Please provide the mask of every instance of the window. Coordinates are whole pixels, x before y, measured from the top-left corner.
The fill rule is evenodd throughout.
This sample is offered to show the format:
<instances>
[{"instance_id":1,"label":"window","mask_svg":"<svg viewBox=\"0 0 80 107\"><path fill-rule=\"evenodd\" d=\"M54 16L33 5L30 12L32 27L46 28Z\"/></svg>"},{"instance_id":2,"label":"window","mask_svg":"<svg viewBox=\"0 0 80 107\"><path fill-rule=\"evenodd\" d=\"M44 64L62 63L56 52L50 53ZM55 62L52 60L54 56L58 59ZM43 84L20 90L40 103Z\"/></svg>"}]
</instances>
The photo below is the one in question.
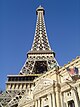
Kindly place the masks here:
<instances>
[{"instance_id":1,"label":"window","mask_svg":"<svg viewBox=\"0 0 80 107\"><path fill-rule=\"evenodd\" d=\"M68 101L68 107L75 107L74 101L73 100L69 100L71 101Z\"/></svg>"},{"instance_id":2,"label":"window","mask_svg":"<svg viewBox=\"0 0 80 107\"><path fill-rule=\"evenodd\" d=\"M49 105L45 105L47 106L43 106L45 107L49 107Z\"/></svg>"}]
</instances>

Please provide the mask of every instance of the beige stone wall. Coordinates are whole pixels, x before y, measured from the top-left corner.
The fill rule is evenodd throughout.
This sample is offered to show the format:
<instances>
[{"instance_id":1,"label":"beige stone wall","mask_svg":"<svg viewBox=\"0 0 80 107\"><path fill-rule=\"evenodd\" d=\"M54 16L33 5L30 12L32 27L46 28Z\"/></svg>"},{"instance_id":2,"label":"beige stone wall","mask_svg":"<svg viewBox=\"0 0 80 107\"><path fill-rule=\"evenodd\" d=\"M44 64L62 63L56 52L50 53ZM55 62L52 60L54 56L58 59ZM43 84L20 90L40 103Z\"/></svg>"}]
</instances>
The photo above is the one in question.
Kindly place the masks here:
<instances>
[{"instance_id":1,"label":"beige stone wall","mask_svg":"<svg viewBox=\"0 0 80 107\"><path fill-rule=\"evenodd\" d=\"M35 85L34 89L33 87L34 90L32 92L32 100L28 101L27 102L25 98L25 102L26 101L24 104L23 99L20 101L20 103L19 107L34 107L35 104L35 107L42 107L48 105L50 106L48 107L68 107L68 101L73 100L74 100L76 107L79 107L80 93L80 80L78 80L75 82L72 81L70 76L66 70L66 67L78 67L78 68L80 72L80 59L79 57L77 58L71 62L66 65L65 65L58 70L56 71L56 69L51 70L53 71L46 72L46 73L35 80L34 79ZM65 78L67 78L71 80L71 82L69 81L65 81ZM44 85L44 81L47 85L45 87ZM56 74L59 70L60 74ZM52 84L49 84L50 80Z\"/></svg>"}]
</instances>

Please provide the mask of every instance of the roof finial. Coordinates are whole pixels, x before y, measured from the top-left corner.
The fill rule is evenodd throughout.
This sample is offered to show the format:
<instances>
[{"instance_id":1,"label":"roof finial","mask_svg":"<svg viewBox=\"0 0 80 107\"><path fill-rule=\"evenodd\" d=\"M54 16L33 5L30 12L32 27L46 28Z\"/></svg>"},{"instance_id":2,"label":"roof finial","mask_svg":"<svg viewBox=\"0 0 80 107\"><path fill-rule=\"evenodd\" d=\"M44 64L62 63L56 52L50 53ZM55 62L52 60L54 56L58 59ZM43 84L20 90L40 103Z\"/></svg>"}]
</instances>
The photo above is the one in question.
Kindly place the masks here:
<instances>
[{"instance_id":1,"label":"roof finial","mask_svg":"<svg viewBox=\"0 0 80 107\"><path fill-rule=\"evenodd\" d=\"M42 7L40 4L39 7Z\"/></svg>"},{"instance_id":2,"label":"roof finial","mask_svg":"<svg viewBox=\"0 0 80 107\"><path fill-rule=\"evenodd\" d=\"M39 11L43 11L43 14L45 14L45 12L44 8L40 5L39 6L36 10L36 12L37 16Z\"/></svg>"}]
</instances>

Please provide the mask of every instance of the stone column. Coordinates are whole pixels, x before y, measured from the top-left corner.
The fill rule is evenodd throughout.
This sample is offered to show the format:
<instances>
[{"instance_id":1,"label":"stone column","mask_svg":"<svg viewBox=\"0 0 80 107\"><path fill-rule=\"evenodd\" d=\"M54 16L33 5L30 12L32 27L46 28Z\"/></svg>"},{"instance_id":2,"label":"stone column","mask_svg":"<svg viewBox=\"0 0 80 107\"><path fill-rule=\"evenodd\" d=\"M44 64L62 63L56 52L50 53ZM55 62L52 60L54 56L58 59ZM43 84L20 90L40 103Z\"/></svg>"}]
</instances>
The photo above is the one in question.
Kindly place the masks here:
<instances>
[{"instance_id":1,"label":"stone column","mask_svg":"<svg viewBox=\"0 0 80 107\"><path fill-rule=\"evenodd\" d=\"M39 97L38 102L38 107L41 107L41 102Z\"/></svg>"},{"instance_id":2,"label":"stone column","mask_svg":"<svg viewBox=\"0 0 80 107\"><path fill-rule=\"evenodd\" d=\"M56 98L56 107L61 107L61 103L60 92L60 84L58 83L56 83L55 86Z\"/></svg>"},{"instance_id":3,"label":"stone column","mask_svg":"<svg viewBox=\"0 0 80 107\"><path fill-rule=\"evenodd\" d=\"M12 84L12 89L14 89L14 85L16 84Z\"/></svg>"},{"instance_id":4,"label":"stone column","mask_svg":"<svg viewBox=\"0 0 80 107\"><path fill-rule=\"evenodd\" d=\"M76 107L80 107L80 103L77 91L76 89L73 89L74 95L74 102Z\"/></svg>"},{"instance_id":5,"label":"stone column","mask_svg":"<svg viewBox=\"0 0 80 107\"><path fill-rule=\"evenodd\" d=\"M77 88L79 99L80 102L80 83L77 87Z\"/></svg>"},{"instance_id":6,"label":"stone column","mask_svg":"<svg viewBox=\"0 0 80 107\"><path fill-rule=\"evenodd\" d=\"M41 98L41 107L45 107L43 105L43 98Z\"/></svg>"},{"instance_id":7,"label":"stone column","mask_svg":"<svg viewBox=\"0 0 80 107\"><path fill-rule=\"evenodd\" d=\"M7 84L7 89L8 89L12 88L10 83L8 86Z\"/></svg>"},{"instance_id":8,"label":"stone column","mask_svg":"<svg viewBox=\"0 0 80 107\"><path fill-rule=\"evenodd\" d=\"M30 85L29 83L27 87L28 94L31 94Z\"/></svg>"},{"instance_id":9,"label":"stone column","mask_svg":"<svg viewBox=\"0 0 80 107\"><path fill-rule=\"evenodd\" d=\"M35 107L38 107L38 103L36 99L35 103Z\"/></svg>"},{"instance_id":10,"label":"stone column","mask_svg":"<svg viewBox=\"0 0 80 107\"><path fill-rule=\"evenodd\" d=\"M64 100L64 93L61 93L61 107L65 107Z\"/></svg>"},{"instance_id":11,"label":"stone column","mask_svg":"<svg viewBox=\"0 0 80 107\"><path fill-rule=\"evenodd\" d=\"M22 84L20 84L20 89L22 89Z\"/></svg>"},{"instance_id":12,"label":"stone column","mask_svg":"<svg viewBox=\"0 0 80 107\"><path fill-rule=\"evenodd\" d=\"M52 98L51 100L51 94L48 94L48 95L49 107L52 107L52 100L51 102Z\"/></svg>"},{"instance_id":13,"label":"stone column","mask_svg":"<svg viewBox=\"0 0 80 107\"><path fill-rule=\"evenodd\" d=\"M24 84L24 89L26 89L26 84Z\"/></svg>"},{"instance_id":14,"label":"stone column","mask_svg":"<svg viewBox=\"0 0 80 107\"><path fill-rule=\"evenodd\" d=\"M16 89L18 89L18 84L16 84Z\"/></svg>"},{"instance_id":15,"label":"stone column","mask_svg":"<svg viewBox=\"0 0 80 107\"><path fill-rule=\"evenodd\" d=\"M56 107L56 99L55 92L53 92L52 95L52 107Z\"/></svg>"}]
</instances>

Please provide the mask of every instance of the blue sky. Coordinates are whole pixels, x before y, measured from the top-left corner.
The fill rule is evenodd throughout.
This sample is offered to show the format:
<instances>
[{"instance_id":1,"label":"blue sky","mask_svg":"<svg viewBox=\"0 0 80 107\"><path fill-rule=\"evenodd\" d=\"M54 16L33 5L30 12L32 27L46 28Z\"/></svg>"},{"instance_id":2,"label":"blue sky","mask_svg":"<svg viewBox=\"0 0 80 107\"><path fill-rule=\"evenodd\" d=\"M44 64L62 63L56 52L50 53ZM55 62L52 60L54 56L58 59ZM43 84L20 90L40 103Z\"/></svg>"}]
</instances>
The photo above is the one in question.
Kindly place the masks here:
<instances>
[{"instance_id":1,"label":"blue sky","mask_svg":"<svg viewBox=\"0 0 80 107\"><path fill-rule=\"evenodd\" d=\"M7 79L7 75L10 74L18 74L26 59L27 55L26 55L29 50L30 50L34 36L36 21L36 15L35 11L38 6L41 5L45 8L45 19L47 32L50 45L53 51L55 51L56 55L56 58L58 62L61 66L68 63L68 61L72 61L71 60L76 58L76 56L80 56L80 0L0 0L0 90L4 90L5 88L5 82Z\"/></svg>"}]
</instances>

